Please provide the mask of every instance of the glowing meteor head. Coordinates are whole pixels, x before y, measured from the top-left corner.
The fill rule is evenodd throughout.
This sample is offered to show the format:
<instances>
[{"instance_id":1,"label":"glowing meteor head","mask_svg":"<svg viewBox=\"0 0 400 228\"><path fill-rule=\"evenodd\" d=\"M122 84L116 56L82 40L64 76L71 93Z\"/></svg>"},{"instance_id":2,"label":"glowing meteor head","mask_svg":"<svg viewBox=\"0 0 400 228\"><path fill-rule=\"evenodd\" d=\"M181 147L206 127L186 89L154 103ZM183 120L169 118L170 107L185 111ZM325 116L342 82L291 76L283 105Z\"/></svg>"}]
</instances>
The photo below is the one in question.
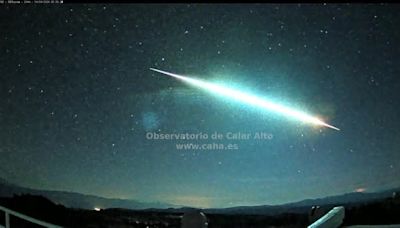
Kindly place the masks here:
<instances>
[{"instance_id":1,"label":"glowing meteor head","mask_svg":"<svg viewBox=\"0 0 400 228\"><path fill-rule=\"evenodd\" d=\"M319 119L308 114L276 103L269 100L258 97L254 95L239 91L234 89L208 82L179 75L156 69L151 68L149 69L181 80L187 83L213 93L218 94L231 99L266 110L267 111L271 111L291 118L296 119L302 122L308 123L319 126L322 126L337 130L341 130L340 129L326 123Z\"/></svg>"}]
</instances>

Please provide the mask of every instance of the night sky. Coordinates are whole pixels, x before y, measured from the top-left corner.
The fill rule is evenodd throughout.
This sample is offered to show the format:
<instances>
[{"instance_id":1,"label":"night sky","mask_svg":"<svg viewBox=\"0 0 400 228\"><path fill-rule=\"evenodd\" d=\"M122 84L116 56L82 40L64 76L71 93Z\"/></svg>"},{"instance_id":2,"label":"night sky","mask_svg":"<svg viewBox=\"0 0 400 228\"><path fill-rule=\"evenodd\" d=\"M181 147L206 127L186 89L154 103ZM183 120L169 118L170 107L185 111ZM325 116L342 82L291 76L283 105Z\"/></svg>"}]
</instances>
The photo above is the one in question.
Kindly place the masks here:
<instances>
[{"instance_id":1,"label":"night sky","mask_svg":"<svg viewBox=\"0 0 400 228\"><path fill-rule=\"evenodd\" d=\"M158 201L180 205L204 207L225 207L243 205L278 204L357 191L373 192L400 186L400 61L400 5L297 5L205 5L99 5L37 4L33 5L1 5L0 11L0 177L19 185L33 188L71 191L115 198L128 198L148 202ZM151 67L229 86L294 107L320 117L342 131L312 126L215 95L172 78L149 70ZM148 132L162 134L207 134L236 132L254 134L258 132L268 133L269 139L173 140L152 140L145 137ZM233 149L179 150L176 145L182 143L202 144L206 143L235 144Z\"/></svg>"}]
</instances>

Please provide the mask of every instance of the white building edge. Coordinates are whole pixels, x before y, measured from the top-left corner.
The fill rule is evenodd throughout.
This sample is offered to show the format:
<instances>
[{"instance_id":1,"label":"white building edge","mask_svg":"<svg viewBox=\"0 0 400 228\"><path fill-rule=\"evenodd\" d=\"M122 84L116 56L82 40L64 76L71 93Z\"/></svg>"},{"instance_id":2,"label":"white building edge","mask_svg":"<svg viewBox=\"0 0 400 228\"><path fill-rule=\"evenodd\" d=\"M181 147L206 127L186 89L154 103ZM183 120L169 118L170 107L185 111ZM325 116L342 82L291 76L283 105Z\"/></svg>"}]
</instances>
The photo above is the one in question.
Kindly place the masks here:
<instances>
[{"instance_id":1,"label":"white building edge","mask_svg":"<svg viewBox=\"0 0 400 228\"><path fill-rule=\"evenodd\" d=\"M339 206L332 209L322 217L307 227L310 228L336 228L341 227L362 228L400 228L400 224L390 225L358 225L346 226L342 226L343 221L345 217L345 209L343 206Z\"/></svg>"}]
</instances>

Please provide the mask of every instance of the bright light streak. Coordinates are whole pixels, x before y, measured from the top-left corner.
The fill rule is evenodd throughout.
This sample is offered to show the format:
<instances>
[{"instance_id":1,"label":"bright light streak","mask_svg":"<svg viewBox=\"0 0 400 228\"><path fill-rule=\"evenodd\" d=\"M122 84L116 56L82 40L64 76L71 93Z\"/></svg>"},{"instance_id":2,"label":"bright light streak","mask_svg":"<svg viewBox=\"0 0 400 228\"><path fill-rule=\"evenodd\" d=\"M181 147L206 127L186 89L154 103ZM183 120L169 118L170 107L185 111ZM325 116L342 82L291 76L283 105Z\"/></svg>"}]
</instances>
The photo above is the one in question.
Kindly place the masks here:
<instances>
[{"instance_id":1,"label":"bright light streak","mask_svg":"<svg viewBox=\"0 0 400 228\"><path fill-rule=\"evenodd\" d=\"M289 117L296 119L303 122L326 127L340 131L340 129L326 123L321 120L306 113L284 106L253 95L219 85L183 76L152 68L149 69L181 80L195 86L217 94L251 105L261 108L265 110L274 112Z\"/></svg>"}]
</instances>

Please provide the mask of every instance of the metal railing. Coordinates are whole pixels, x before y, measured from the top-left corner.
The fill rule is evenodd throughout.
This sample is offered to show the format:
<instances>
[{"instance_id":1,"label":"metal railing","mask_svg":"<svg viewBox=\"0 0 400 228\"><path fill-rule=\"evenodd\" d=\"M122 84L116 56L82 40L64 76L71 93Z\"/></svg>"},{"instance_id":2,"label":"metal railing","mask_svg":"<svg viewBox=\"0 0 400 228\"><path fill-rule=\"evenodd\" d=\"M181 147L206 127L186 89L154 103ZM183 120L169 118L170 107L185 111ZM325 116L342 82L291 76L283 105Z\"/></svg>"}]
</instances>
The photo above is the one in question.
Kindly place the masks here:
<instances>
[{"instance_id":1,"label":"metal railing","mask_svg":"<svg viewBox=\"0 0 400 228\"><path fill-rule=\"evenodd\" d=\"M40 225L49 228L61 228L61 226L54 225L28 216L15 211L9 209L2 206L0 206L0 211L3 211L5 214L5 226L0 225L0 227L10 228L10 215L14 216L19 218L30 222L34 224Z\"/></svg>"}]
</instances>

